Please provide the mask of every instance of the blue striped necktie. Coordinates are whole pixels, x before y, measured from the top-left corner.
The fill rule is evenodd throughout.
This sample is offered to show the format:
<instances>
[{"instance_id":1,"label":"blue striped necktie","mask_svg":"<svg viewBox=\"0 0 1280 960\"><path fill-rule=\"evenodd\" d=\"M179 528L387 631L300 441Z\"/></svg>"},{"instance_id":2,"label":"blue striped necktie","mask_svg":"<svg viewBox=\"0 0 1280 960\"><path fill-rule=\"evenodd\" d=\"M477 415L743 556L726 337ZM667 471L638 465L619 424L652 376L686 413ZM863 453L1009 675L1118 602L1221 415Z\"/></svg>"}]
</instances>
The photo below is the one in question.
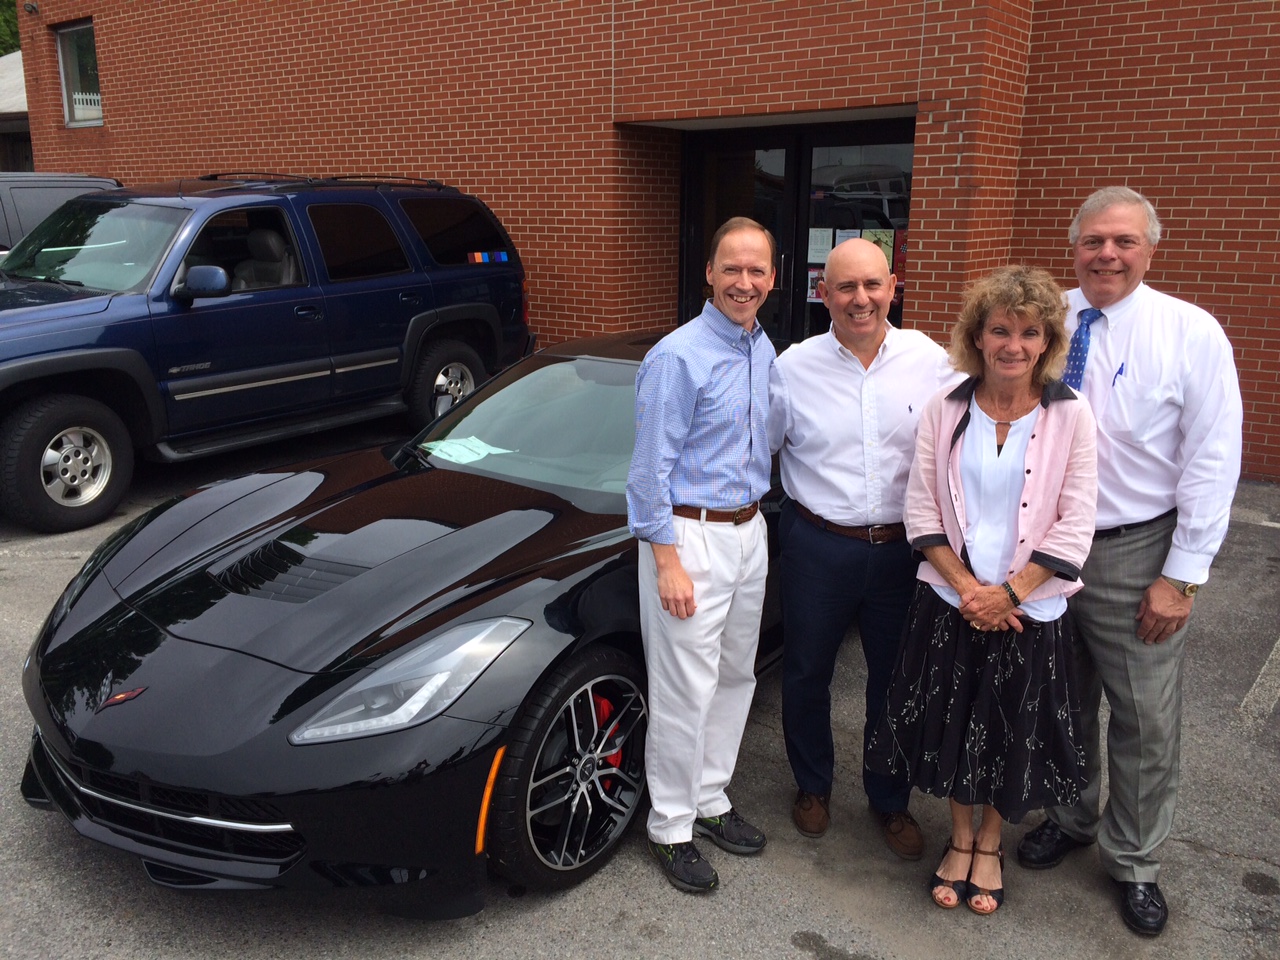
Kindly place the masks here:
<instances>
[{"instance_id":1,"label":"blue striped necktie","mask_svg":"<svg viewBox=\"0 0 1280 960\"><path fill-rule=\"evenodd\" d=\"M1090 344L1090 324L1103 315L1101 310L1094 308L1088 308L1078 312L1079 324L1071 338L1063 381L1069 386L1077 390L1081 388L1085 366Z\"/></svg>"}]
</instances>

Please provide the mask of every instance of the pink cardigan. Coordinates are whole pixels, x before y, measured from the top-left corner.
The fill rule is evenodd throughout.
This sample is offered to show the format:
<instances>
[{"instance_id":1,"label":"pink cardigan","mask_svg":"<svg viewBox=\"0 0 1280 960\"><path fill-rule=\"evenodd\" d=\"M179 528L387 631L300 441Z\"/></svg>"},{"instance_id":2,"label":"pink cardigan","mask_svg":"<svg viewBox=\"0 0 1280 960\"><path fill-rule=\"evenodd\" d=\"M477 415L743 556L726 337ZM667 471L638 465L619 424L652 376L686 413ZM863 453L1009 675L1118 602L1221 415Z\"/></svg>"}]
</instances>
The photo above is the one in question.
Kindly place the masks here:
<instances>
[{"instance_id":1,"label":"pink cardigan","mask_svg":"<svg viewBox=\"0 0 1280 960\"><path fill-rule=\"evenodd\" d=\"M1097 486L1096 423L1087 401L1060 381L1047 382L1025 459L1026 474L1012 569L1020 570L1032 561L1056 573L1026 599L1040 599L1059 594L1070 595L1082 588L1079 571L1090 550L1095 524ZM969 418L969 402L979 382L972 377L955 388L934 394L923 410L919 424L915 457L909 476L904 519L908 538L917 552L928 546L949 544L967 567L965 503L960 477L960 452ZM947 582L927 560L920 564L917 579L942 586ZM940 441L948 455L938 457Z\"/></svg>"}]
</instances>

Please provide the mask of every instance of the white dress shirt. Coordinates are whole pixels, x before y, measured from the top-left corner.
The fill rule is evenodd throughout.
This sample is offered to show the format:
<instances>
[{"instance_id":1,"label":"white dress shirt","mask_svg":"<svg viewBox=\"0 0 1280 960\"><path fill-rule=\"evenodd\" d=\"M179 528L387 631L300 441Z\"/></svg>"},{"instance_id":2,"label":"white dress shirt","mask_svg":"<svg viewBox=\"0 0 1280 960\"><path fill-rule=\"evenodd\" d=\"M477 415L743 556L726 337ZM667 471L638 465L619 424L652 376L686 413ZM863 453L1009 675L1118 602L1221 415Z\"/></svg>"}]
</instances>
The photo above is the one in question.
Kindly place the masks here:
<instances>
[{"instance_id":1,"label":"white dress shirt","mask_svg":"<svg viewBox=\"0 0 1280 960\"><path fill-rule=\"evenodd\" d=\"M770 373L769 443L779 455L783 486L788 495L825 520L853 527L902 522L908 473L913 458L918 421L925 402L940 389L960 382L964 377L951 367L946 351L921 331L897 329L886 324L886 336L868 370L830 331L794 345L779 355Z\"/></svg>"},{"instance_id":2,"label":"white dress shirt","mask_svg":"<svg viewBox=\"0 0 1280 960\"><path fill-rule=\"evenodd\" d=\"M1098 424L1098 530L1152 519L1176 507L1179 520L1162 573L1176 579L1202 584L1226 533L1241 463L1243 407L1231 346L1218 322L1206 311L1142 284L1125 299L1107 308L1090 327L1090 344L1081 391L1090 403ZM1078 312L1090 306L1078 288L1068 293L1067 333L1078 327Z\"/></svg>"}]
</instances>

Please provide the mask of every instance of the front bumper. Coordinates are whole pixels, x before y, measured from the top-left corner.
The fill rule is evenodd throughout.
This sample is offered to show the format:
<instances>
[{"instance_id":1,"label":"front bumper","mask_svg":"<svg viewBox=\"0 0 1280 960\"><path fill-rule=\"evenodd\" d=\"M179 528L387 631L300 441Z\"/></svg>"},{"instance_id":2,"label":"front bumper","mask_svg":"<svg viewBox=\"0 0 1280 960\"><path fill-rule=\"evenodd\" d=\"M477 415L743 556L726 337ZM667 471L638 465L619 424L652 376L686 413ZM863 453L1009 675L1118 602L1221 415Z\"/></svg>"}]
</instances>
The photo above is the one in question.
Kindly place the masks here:
<instances>
[{"instance_id":1,"label":"front bumper","mask_svg":"<svg viewBox=\"0 0 1280 960\"><path fill-rule=\"evenodd\" d=\"M162 885L187 889L321 888L410 884L445 889L454 897L475 897L484 876L484 858L475 854L475 834L484 787L496 745L492 734L480 748L474 722L442 719L433 741L450 725L477 749L454 763L423 763L429 773L410 773L361 783L327 784L318 781L312 790L284 795L230 796L102 770L72 758L65 745L35 729L21 792L32 806L58 809L81 835L140 857L151 880ZM313 748L292 748L303 761L322 759Z\"/></svg>"}]
</instances>

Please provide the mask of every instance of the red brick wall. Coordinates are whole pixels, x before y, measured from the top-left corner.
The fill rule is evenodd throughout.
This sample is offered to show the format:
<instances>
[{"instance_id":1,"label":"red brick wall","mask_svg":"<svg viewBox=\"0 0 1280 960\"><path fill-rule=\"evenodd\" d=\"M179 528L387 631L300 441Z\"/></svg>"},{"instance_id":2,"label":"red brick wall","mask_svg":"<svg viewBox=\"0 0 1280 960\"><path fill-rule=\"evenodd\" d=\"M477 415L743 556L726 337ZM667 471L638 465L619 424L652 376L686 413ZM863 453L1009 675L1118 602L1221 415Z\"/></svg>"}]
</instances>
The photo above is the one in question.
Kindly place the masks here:
<instances>
[{"instance_id":1,"label":"red brick wall","mask_svg":"<svg viewBox=\"0 0 1280 960\"><path fill-rule=\"evenodd\" d=\"M36 16L19 10L36 167L113 174L129 184L217 170L395 173L437 177L485 197L513 233L529 268L533 324L545 342L586 333L675 324L678 279L680 138L650 124L732 117L745 126L795 113L880 108L917 113L907 322L943 338L966 282L1008 259L1039 263L1073 283L1064 232L1074 206L1098 184L1126 181L1151 196L1169 228L1150 275L1155 285L1201 304L1219 316L1237 348L1247 407L1246 472L1280 479L1280 353L1269 303L1280 260L1280 172L1276 119L1280 114L1280 5L1271 2L936 0L874 3L843 0L475 0L448 2L281 0L266 5L165 0L41 0ZM52 26L93 15L104 104L104 127L65 128Z\"/></svg>"},{"instance_id":2,"label":"red brick wall","mask_svg":"<svg viewBox=\"0 0 1280 960\"><path fill-rule=\"evenodd\" d=\"M1036 0L1018 195L1012 235L1018 258L1050 267L1064 284L1076 285L1065 233L1080 200L1099 186L1125 184L1146 194L1159 213L1166 229L1146 279L1153 286L1196 303L1219 318L1234 346L1245 403L1245 473L1280 479L1280 323L1275 302L1280 250L1280 5L1273 2L1125 2L1080 4L1072 0Z\"/></svg>"},{"instance_id":3,"label":"red brick wall","mask_svg":"<svg viewBox=\"0 0 1280 960\"><path fill-rule=\"evenodd\" d=\"M1010 260L1008 223L1013 215L1031 23L1031 0L980 4L931 4L922 35L910 234L910 300L912 321L945 343L964 284Z\"/></svg>"}]
</instances>

